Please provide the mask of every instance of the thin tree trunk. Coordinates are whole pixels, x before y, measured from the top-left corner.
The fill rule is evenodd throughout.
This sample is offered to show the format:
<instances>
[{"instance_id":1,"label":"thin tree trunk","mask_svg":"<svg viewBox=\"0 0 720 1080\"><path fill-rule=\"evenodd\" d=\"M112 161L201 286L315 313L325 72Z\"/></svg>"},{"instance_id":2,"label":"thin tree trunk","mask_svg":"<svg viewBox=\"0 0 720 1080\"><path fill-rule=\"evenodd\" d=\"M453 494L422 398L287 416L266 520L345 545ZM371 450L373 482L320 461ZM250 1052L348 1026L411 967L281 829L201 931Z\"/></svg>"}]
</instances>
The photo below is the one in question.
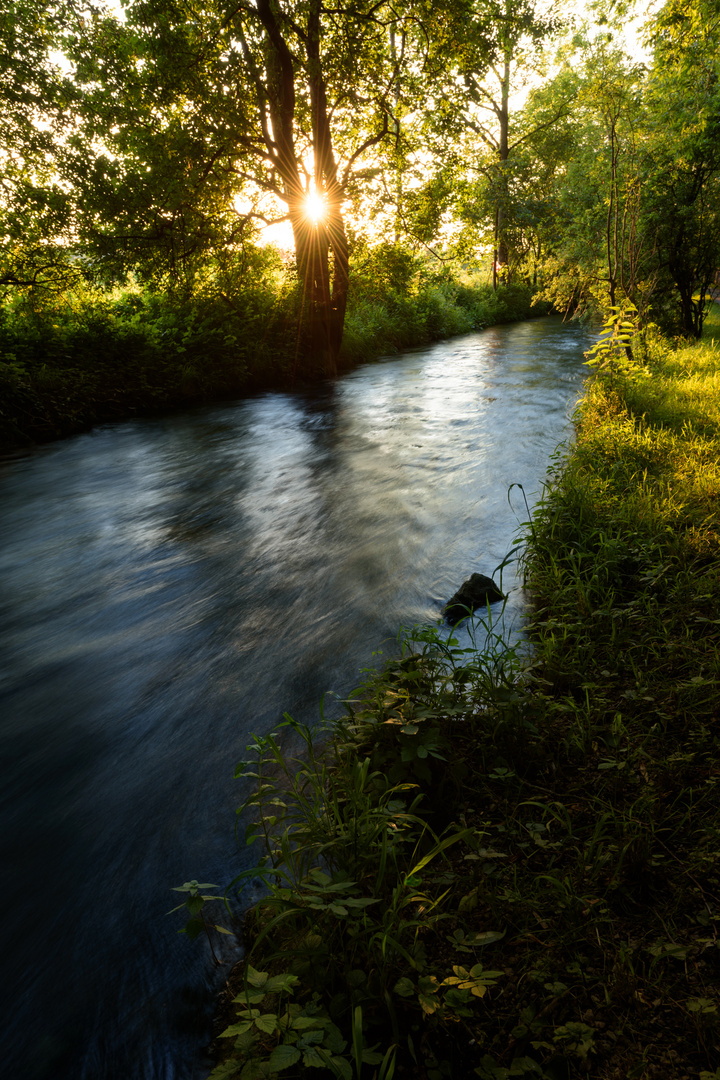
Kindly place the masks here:
<instances>
[{"instance_id":1,"label":"thin tree trunk","mask_svg":"<svg viewBox=\"0 0 720 1080\"><path fill-rule=\"evenodd\" d=\"M402 236L402 218L403 184L402 164L400 156L400 117L399 113L400 97L400 76L397 70L397 55L395 26L390 27L390 46L391 60L395 73L393 92L395 111L391 130L395 143L395 215L394 240L396 245L400 244Z\"/></svg>"},{"instance_id":2,"label":"thin tree trunk","mask_svg":"<svg viewBox=\"0 0 720 1080\"><path fill-rule=\"evenodd\" d=\"M499 207L496 203L494 229L493 267L493 291L497 291L498 277L497 271L498 267L498 250L499 228Z\"/></svg>"},{"instance_id":3,"label":"thin tree trunk","mask_svg":"<svg viewBox=\"0 0 720 1080\"><path fill-rule=\"evenodd\" d=\"M348 245L342 213L342 192L332 145L330 122L321 54L321 0L309 0L307 7L307 33L304 37L307 60L307 79L310 93L315 192L326 204L326 217L315 224L307 213L303 165L295 146L296 62L283 35L282 26L274 0L255 0L257 15L265 33L267 74L265 82L258 71L252 71L261 112L269 111L269 124L263 121L263 138L280 180L281 194L287 205L295 242L297 271L303 290L298 350L310 353L305 368L311 374L336 375L346 312L348 288ZM247 57L249 52L240 24L237 30Z\"/></svg>"},{"instance_id":4,"label":"thin tree trunk","mask_svg":"<svg viewBox=\"0 0 720 1080\"><path fill-rule=\"evenodd\" d=\"M494 263L493 288L497 288L499 266L501 279L506 272L509 259L508 247L505 232L505 212L508 196L507 163L509 159L509 96L511 56L506 52L501 85L501 101L498 116L500 127L498 149L499 169L499 188L496 204L495 227L495 247L496 251Z\"/></svg>"},{"instance_id":5,"label":"thin tree trunk","mask_svg":"<svg viewBox=\"0 0 720 1080\"><path fill-rule=\"evenodd\" d=\"M336 375L343 332L348 290L348 246L342 214L342 192L338 181L337 166L332 145L327 99L320 54L320 24L321 0L309 0L307 53L310 74L309 83L312 112L315 184L317 194L324 198L326 205L326 218L318 223L315 231L317 239L312 342L325 375ZM332 268L329 260L332 251Z\"/></svg>"}]
</instances>

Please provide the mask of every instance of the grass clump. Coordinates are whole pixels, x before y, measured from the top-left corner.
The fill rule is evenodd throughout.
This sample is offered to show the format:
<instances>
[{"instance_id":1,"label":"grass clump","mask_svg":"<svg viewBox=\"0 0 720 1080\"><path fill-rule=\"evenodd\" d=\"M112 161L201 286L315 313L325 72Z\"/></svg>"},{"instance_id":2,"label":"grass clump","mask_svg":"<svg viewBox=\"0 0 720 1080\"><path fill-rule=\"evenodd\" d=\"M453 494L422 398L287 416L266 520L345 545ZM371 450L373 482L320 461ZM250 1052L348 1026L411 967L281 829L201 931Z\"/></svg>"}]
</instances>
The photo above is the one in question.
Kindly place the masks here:
<instances>
[{"instance_id":1,"label":"grass clump","mask_svg":"<svg viewBox=\"0 0 720 1080\"><path fill-rule=\"evenodd\" d=\"M591 382L578 412L575 445L554 462L546 494L527 529L525 558L533 654L523 658L480 619L477 649L465 650L445 631L419 628L405 637L400 656L369 676L320 750L307 730L287 722L301 739L302 754L289 754L276 735L256 739L252 761L238 770L255 785L241 812L253 814L247 837L260 840L265 856L235 887L260 876L268 891L247 918L247 957L232 976L216 1045L222 1048L213 1078L271 1076L441 1080L454 1077L622 1080L714 1080L720 1058L720 765L718 753L720 654L720 553L717 512L720 411L716 382L720 355L712 344L674 347L651 341L641 362L607 364Z\"/></svg>"}]
</instances>

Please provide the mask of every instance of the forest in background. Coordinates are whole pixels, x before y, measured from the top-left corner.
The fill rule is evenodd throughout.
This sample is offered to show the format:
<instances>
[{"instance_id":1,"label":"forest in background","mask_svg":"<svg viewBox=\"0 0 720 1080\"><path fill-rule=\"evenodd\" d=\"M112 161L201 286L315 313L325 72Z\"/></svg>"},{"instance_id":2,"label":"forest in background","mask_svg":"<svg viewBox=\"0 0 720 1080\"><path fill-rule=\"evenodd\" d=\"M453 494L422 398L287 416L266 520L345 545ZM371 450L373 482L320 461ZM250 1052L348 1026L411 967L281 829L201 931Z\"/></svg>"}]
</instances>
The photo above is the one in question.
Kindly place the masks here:
<instances>
[{"instance_id":1,"label":"forest in background","mask_svg":"<svg viewBox=\"0 0 720 1080\"><path fill-rule=\"evenodd\" d=\"M237 393L256 385L326 374L381 352L527 315L532 296L568 316L592 315L698 339L720 258L718 217L720 5L715 0L669 0L634 22L645 60L628 51L624 30L634 17L629 3L593 2L583 13L539 0L454 0L450 3L364 0L334 9L318 0L194 4L191 0L139 0L113 9L76 0L18 0L0 13L2 119L0 123L0 418L4 444L54 436L95 422Z\"/></svg>"}]
</instances>

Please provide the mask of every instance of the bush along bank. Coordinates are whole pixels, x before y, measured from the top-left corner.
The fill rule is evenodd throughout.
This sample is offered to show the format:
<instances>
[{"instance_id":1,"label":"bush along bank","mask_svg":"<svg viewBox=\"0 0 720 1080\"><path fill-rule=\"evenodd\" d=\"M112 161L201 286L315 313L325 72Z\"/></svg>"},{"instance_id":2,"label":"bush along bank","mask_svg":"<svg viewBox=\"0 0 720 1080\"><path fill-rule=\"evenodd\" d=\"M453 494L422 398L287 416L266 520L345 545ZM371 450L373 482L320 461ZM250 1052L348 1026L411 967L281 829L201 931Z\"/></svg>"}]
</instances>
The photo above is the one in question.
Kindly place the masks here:
<instances>
[{"instance_id":1,"label":"bush along bank","mask_svg":"<svg viewBox=\"0 0 720 1080\"><path fill-rule=\"evenodd\" d=\"M231 398L259 388L292 385L301 366L302 341L298 337L300 296L292 273L271 249L256 252L250 264L227 280L218 270L206 272L181 289L151 288L130 281L111 290L76 281L72 289L42 297L29 293L0 301L0 451L44 441L86 429L98 423L173 410L215 400ZM466 275L462 282L449 274L430 272L410 256L392 270L391 252L383 251L367 258L355 276L349 302L342 361L345 368L409 346L530 316L532 305L530 289L510 285L497 291ZM532 314L545 314L550 305L538 305Z\"/></svg>"},{"instance_id":2,"label":"bush along bank","mask_svg":"<svg viewBox=\"0 0 720 1080\"><path fill-rule=\"evenodd\" d=\"M304 728L305 754L292 761L276 736L256 739L250 759L237 770L254 789L241 811L254 817L246 836L266 853L249 878L262 877L269 891L247 916L247 956L232 976L216 1045L220 1057L212 1077L451 1078L572 1077L717 1080L720 1060L720 763L718 755L720 636L720 352L714 344L675 348L656 340L636 347L634 364L607 352L578 410L575 445L554 463L547 491L526 531L525 572L533 603L529 626L535 652L523 660L479 620L477 650L465 651L446 631L416 630L406 637L402 655L367 677L321 754ZM203 929L203 900L190 895L191 930Z\"/></svg>"}]
</instances>

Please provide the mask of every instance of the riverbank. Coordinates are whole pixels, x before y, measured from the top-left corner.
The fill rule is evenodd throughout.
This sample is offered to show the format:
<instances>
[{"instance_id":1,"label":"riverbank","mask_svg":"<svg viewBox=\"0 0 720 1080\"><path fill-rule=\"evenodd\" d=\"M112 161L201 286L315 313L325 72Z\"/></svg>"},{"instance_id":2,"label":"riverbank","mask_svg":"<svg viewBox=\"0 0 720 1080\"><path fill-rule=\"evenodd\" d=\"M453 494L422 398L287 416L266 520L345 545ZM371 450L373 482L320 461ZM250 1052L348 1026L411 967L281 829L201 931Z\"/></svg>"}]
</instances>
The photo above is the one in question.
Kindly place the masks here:
<instances>
[{"instance_id":1,"label":"riverbank","mask_svg":"<svg viewBox=\"0 0 720 1080\"><path fill-rule=\"evenodd\" d=\"M302 366L297 333L298 298L286 272L270 265L256 267L255 277L229 296L215 281L187 296L161 294L129 285L112 291L84 288L55 297L23 297L0 307L0 452L70 435L102 423L173 411L216 400L226 400L261 389L296 385ZM418 272L411 259L400 278L377 260L357 274L350 294L341 361L345 370L384 354L463 333L547 313L549 304L534 306L530 289L518 286L502 287L497 291L466 274L463 279Z\"/></svg>"},{"instance_id":2,"label":"riverbank","mask_svg":"<svg viewBox=\"0 0 720 1080\"><path fill-rule=\"evenodd\" d=\"M674 348L658 339L632 368L616 358L597 373L578 411L575 446L554 464L548 489L528 528L525 567L533 605L530 630L536 648L531 666L479 624L478 651L466 652L444 634L427 629L408 636L404 656L367 678L323 756L315 756L309 731L295 729L308 746L298 760L288 760L275 738L258 739L243 773L259 785L245 806L259 820L248 836L259 835L271 852L263 869L273 890L249 917L247 966L236 971L218 1043L224 1055L213 1076L305 1075L319 1066L340 1077L567 1077L712 1078L720 1057L719 949L720 877L716 869L720 807L717 723L720 670L720 554L717 504L720 480L720 352L714 342Z\"/></svg>"}]
</instances>

